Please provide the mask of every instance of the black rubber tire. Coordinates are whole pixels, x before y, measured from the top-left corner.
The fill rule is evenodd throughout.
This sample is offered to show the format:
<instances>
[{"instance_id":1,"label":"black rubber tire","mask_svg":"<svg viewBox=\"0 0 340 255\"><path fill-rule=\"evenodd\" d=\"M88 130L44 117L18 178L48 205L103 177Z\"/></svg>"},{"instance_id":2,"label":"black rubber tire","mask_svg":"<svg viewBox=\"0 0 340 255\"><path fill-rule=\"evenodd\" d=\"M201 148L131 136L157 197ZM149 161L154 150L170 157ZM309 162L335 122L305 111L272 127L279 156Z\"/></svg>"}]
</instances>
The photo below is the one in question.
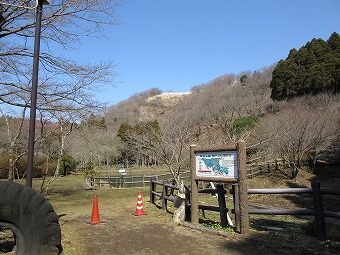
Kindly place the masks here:
<instances>
[{"instance_id":1,"label":"black rubber tire","mask_svg":"<svg viewBox=\"0 0 340 255\"><path fill-rule=\"evenodd\" d=\"M58 217L52 206L42 195L31 188L14 182L0 181L0 225L7 227L12 230L16 238L15 254L20 255L60 254L62 252L61 239L61 229L58 221Z\"/></svg>"}]
</instances>

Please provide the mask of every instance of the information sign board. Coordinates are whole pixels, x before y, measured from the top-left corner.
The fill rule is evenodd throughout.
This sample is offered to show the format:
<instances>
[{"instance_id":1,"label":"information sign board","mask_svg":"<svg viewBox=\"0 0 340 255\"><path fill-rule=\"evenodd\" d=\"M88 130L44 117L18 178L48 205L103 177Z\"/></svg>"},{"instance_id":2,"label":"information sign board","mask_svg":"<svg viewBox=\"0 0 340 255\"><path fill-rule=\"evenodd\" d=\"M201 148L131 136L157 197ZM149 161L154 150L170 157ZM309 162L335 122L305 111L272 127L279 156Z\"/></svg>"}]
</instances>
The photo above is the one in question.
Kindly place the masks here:
<instances>
[{"instance_id":1,"label":"information sign board","mask_svg":"<svg viewBox=\"0 0 340 255\"><path fill-rule=\"evenodd\" d=\"M195 152L196 170L196 176L203 177L213 177L238 178L238 151L212 151L210 152Z\"/></svg>"}]
</instances>

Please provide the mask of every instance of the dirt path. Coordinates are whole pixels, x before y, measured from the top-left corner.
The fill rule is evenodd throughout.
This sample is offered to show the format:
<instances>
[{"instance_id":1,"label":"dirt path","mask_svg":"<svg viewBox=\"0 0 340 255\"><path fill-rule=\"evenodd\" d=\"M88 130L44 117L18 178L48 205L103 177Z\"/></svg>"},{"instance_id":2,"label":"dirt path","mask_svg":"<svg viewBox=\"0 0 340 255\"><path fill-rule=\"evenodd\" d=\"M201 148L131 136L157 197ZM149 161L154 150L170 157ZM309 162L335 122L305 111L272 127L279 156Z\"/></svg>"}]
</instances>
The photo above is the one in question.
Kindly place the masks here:
<instances>
[{"instance_id":1,"label":"dirt path","mask_svg":"<svg viewBox=\"0 0 340 255\"><path fill-rule=\"evenodd\" d=\"M229 254L233 255L242 254L323 254L334 254L333 249L326 248L318 242L316 238L303 236L295 233L271 232L265 231L261 232L257 231L251 231L251 234L247 236L231 233L226 237L213 234L204 231L194 230L171 222L171 216L160 209L150 207L149 215L143 216L133 216L131 210L123 209L116 210L113 217L108 217L105 215L100 218L106 221L102 224L90 225L85 223L89 218L80 218L68 220L67 217L60 219L63 232L63 243L65 250L64 254L75 254L79 255L86 254L132 254L186 254L191 255L200 254Z\"/></svg>"},{"instance_id":2,"label":"dirt path","mask_svg":"<svg viewBox=\"0 0 340 255\"><path fill-rule=\"evenodd\" d=\"M60 218L60 222L62 230L62 241L64 249L63 255L81 255L94 254L98 255L123 254L149 254L153 255L160 254L186 254L190 255L215 254L243 255L262 254L269 255L273 254L288 255L294 254L317 255L340 254L340 244L333 248L333 243L320 243L316 238L301 233L301 228L297 227L300 231L291 232L283 231L265 231L251 230L247 236L229 232L227 236L222 236L205 231L196 230L176 224L172 219L172 215L150 203L148 199L148 188L143 189L145 216L134 216L137 199L137 189L113 189L90 191L79 188L63 193L58 192L50 197L56 211ZM98 195L99 202L100 218L106 223L94 225L85 224L91 219L92 200L94 195ZM254 201L266 205L277 205L277 201L268 201L263 197L259 197L260 201L256 201L256 196ZM293 208L300 204L301 200L297 201L284 199L290 202L283 208ZM268 180L259 178L259 182L267 182ZM278 185L269 184L269 187L277 187ZM261 225L262 221L256 222Z\"/></svg>"}]
</instances>

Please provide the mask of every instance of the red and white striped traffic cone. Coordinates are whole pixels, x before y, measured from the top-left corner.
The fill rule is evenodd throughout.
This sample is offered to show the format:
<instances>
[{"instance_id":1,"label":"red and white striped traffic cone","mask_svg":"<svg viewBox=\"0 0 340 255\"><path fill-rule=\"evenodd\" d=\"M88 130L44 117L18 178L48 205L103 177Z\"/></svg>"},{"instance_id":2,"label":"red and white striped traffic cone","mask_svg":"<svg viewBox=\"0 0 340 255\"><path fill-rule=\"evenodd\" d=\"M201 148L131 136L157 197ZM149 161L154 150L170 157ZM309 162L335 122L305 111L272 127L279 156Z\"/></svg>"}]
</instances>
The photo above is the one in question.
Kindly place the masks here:
<instances>
[{"instance_id":1,"label":"red and white striped traffic cone","mask_svg":"<svg viewBox=\"0 0 340 255\"><path fill-rule=\"evenodd\" d=\"M142 196L142 195L141 191L138 191L138 197L136 210L134 214L136 216L140 216L145 215L143 207Z\"/></svg>"}]
</instances>

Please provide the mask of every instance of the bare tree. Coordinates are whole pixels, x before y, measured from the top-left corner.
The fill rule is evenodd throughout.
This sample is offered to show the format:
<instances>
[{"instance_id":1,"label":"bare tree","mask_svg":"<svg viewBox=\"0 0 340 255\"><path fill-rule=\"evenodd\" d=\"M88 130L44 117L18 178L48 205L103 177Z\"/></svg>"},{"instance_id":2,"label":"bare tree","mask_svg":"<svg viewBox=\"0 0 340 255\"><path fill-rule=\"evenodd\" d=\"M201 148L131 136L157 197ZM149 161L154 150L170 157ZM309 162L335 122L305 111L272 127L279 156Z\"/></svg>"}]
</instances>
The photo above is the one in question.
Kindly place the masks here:
<instances>
[{"instance_id":1,"label":"bare tree","mask_svg":"<svg viewBox=\"0 0 340 255\"><path fill-rule=\"evenodd\" d=\"M290 109L284 110L274 115L269 116L262 121L258 128L263 134L262 138L270 140L268 144L268 150L273 152L273 155L281 158L288 162L291 170L291 174L290 176L293 180L297 176L303 164L310 158L315 162L320 155L334 140L337 134L339 118L327 108L321 108L313 106L309 106L300 102L291 102L291 106Z\"/></svg>"},{"instance_id":2,"label":"bare tree","mask_svg":"<svg viewBox=\"0 0 340 255\"><path fill-rule=\"evenodd\" d=\"M82 39L88 37L104 37L102 27L118 24L115 14L115 9L121 1L109 0L92 0L86 1L64 0L55 0L43 10L41 39L40 68L37 108L41 117L41 126L39 139L49 137L50 131L45 129L43 124L48 120L57 121L59 129L59 161L63 153L66 139L75 124L74 115L79 121L79 112L84 113L83 108L88 112L103 105L93 99L94 92L98 90L100 85L112 82L116 74L113 70L114 65L110 63L103 63L80 64L62 56L61 51L74 50L76 45L81 43ZM35 13L34 8L21 8L30 6L31 0L14 0L7 4L1 4L0 36L1 40L0 45L0 103L10 106L16 106L25 109L30 106L32 64L34 55L33 50L33 45L35 26ZM21 116L23 122L25 116Z\"/></svg>"},{"instance_id":3,"label":"bare tree","mask_svg":"<svg viewBox=\"0 0 340 255\"><path fill-rule=\"evenodd\" d=\"M6 133L7 135L7 139L9 147L8 149L9 155L9 165L8 180L12 181L15 179L16 167L17 163L21 157L27 153L26 147L23 149L22 142L22 135L27 129L27 124L25 127L25 117L24 119L26 108L23 108L21 118L15 118L11 117L4 113L0 110L5 121L7 129ZM19 176L18 172L17 174L18 178Z\"/></svg>"},{"instance_id":4,"label":"bare tree","mask_svg":"<svg viewBox=\"0 0 340 255\"><path fill-rule=\"evenodd\" d=\"M57 0L43 10L41 41L42 40L40 59L40 72L38 108L43 109L48 109L51 102L69 100L85 104L85 100L81 102L74 95L80 91L94 91L98 89L95 84L101 84L112 81L115 75L112 70L113 66L111 63L79 64L61 56L60 50L74 49L74 45L81 43L82 38L90 36L97 37L102 36L102 26L117 24L117 19L114 15L114 11L119 1L112 0L91 0L87 1ZM9 5L2 5L2 19L0 31L0 49L0 102L15 106L25 107L29 106L32 68L34 30L35 26L34 11L16 6L28 6L31 1L27 0L21 1L15 0Z\"/></svg>"},{"instance_id":5,"label":"bare tree","mask_svg":"<svg viewBox=\"0 0 340 255\"><path fill-rule=\"evenodd\" d=\"M180 185L180 175L183 169L188 164L189 150L189 144L191 140L191 134L190 130L184 121L180 122L173 122L173 119L169 119L168 122L164 123L160 126L157 121L142 123L135 126L127 126L121 131L120 136L124 142L128 144L129 148L143 155L150 157L156 156L157 159L161 164L166 166L173 177L176 184Z\"/></svg>"},{"instance_id":6,"label":"bare tree","mask_svg":"<svg viewBox=\"0 0 340 255\"><path fill-rule=\"evenodd\" d=\"M84 163L88 162L92 162L98 165L102 162L106 162L108 164L111 160L117 156L118 144L116 137L116 134L112 134L111 131L105 128L100 128L100 127L82 124L70 135L69 139L66 144L66 148L70 154L79 161Z\"/></svg>"}]
</instances>

